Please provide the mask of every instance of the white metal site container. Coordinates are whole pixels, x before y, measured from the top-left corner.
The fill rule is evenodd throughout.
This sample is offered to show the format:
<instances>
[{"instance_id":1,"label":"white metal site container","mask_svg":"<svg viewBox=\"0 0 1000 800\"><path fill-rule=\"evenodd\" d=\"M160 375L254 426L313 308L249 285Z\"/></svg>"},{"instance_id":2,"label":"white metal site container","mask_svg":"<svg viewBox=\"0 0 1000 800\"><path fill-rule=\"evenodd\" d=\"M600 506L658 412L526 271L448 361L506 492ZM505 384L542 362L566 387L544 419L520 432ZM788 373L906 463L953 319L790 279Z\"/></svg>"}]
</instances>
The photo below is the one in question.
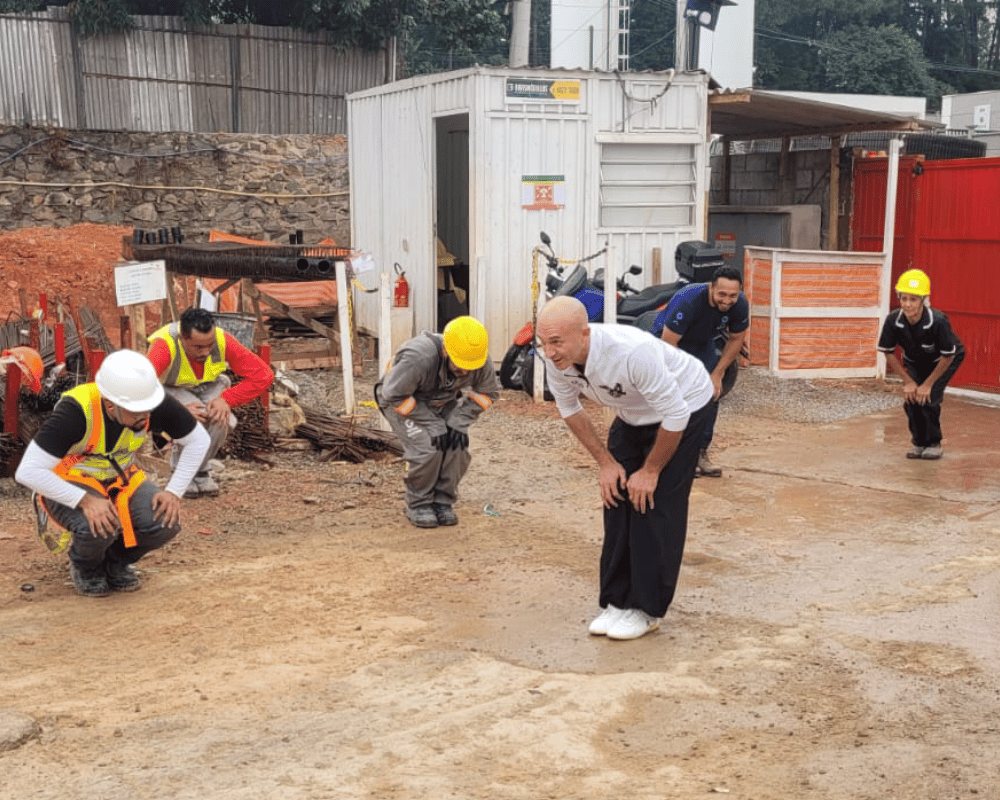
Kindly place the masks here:
<instances>
[{"instance_id":1,"label":"white metal site container","mask_svg":"<svg viewBox=\"0 0 1000 800\"><path fill-rule=\"evenodd\" d=\"M468 269L468 308L490 330L492 359L499 362L514 335L531 316L531 254L542 230L548 233L560 258L582 257L610 244L616 275L632 264L641 264L644 273L632 281L638 289L650 283L653 249L661 249L663 283L675 279L674 250L680 241L705 238L708 169L708 75L697 73L674 75L673 71L630 73L481 67L413 78L348 95L352 246L371 254L381 273L399 263L410 285L411 333L440 329L438 241ZM378 296L355 293L359 325L378 331ZM588 266L604 266L603 258ZM363 280L374 286L374 275Z\"/></svg>"}]
</instances>

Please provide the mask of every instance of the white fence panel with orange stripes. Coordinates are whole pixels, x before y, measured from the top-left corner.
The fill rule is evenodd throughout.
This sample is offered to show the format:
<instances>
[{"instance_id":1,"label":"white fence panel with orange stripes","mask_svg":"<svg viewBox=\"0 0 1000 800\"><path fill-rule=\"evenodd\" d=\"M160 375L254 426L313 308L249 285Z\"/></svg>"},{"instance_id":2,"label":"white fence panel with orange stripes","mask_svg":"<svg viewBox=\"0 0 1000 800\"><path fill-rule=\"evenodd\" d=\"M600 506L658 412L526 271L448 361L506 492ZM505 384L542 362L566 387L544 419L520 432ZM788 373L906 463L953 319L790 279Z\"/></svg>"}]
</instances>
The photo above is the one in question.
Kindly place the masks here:
<instances>
[{"instance_id":1,"label":"white fence panel with orange stripes","mask_svg":"<svg viewBox=\"0 0 1000 800\"><path fill-rule=\"evenodd\" d=\"M882 319L888 312L889 295L884 280L886 269L884 254L876 253L790 250L746 246L744 258L744 282L752 319L748 337L750 365L765 367L773 373L790 377L854 378L880 376L885 370L876 348Z\"/></svg>"}]
</instances>

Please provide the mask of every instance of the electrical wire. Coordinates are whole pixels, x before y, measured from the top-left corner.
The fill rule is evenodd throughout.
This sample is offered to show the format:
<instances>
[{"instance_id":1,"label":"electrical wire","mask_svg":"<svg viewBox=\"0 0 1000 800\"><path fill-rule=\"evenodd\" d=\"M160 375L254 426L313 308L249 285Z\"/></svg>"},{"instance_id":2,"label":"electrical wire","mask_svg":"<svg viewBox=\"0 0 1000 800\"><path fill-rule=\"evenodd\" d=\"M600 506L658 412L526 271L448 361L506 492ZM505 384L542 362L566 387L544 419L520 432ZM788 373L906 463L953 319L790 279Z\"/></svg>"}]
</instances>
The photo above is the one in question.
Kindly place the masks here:
<instances>
[{"instance_id":1,"label":"electrical wire","mask_svg":"<svg viewBox=\"0 0 1000 800\"><path fill-rule=\"evenodd\" d=\"M865 51L833 45L828 42L773 30L759 26L755 26L754 30L757 35L773 40L802 45L820 50L825 49L850 55L864 55ZM971 67L944 64L937 62L926 61L928 68L947 71L1000 76L1000 71ZM915 44L920 44L915 39Z\"/></svg>"}]
</instances>

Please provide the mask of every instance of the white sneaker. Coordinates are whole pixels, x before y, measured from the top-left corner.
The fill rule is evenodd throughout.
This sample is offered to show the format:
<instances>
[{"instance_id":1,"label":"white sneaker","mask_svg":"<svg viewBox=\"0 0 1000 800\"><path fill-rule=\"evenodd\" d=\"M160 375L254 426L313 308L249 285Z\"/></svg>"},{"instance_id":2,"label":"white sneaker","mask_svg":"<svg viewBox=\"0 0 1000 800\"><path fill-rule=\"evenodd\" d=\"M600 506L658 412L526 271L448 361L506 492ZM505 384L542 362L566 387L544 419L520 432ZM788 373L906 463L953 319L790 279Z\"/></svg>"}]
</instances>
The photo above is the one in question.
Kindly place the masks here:
<instances>
[{"instance_id":1,"label":"white sneaker","mask_svg":"<svg viewBox=\"0 0 1000 800\"><path fill-rule=\"evenodd\" d=\"M619 640L630 640L637 639L657 629L661 619L648 615L640 609L626 609L608 629L606 634L610 639Z\"/></svg>"},{"instance_id":2,"label":"white sneaker","mask_svg":"<svg viewBox=\"0 0 1000 800\"><path fill-rule=\"evenodd\" d=\"M588 630L591 635L606 635L611 625L619 619L625 611L610 604L590 623Z\"/></svg>"}]
</instances>

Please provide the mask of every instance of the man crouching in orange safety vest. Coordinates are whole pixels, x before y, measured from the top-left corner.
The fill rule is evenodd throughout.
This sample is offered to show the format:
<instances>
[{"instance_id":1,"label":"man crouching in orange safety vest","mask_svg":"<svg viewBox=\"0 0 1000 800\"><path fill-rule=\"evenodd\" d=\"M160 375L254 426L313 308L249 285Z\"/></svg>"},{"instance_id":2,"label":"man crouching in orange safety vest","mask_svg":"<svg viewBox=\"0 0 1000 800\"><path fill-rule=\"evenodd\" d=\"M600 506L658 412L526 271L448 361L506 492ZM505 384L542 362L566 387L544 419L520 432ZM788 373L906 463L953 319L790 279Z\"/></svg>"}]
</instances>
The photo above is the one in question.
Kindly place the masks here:
<instances>
[{"instance_id":1,"label":"man crouching in orange safety vest","mask_svg":"<svg viewBox=\"0 0 1000 800\"><path fill-rule=\"evenodd\" d=\"M142 582L132 565L148 552L162 547L180 532L180 501L210 444L206 430L180 402L166 395L150 360L135 351L121 350L106 356L93 381L65 392L26 450L14 478L33 491L40 538L54 553L69 549L70 573L78 594L94 597L106 596L113 591L136 591ZM151 430L161 431L183 446L183 452L164 491L147 478L134 459ZM49 519L65 532L60 537L46 531Z\"/></svg>"}]
</instances>

